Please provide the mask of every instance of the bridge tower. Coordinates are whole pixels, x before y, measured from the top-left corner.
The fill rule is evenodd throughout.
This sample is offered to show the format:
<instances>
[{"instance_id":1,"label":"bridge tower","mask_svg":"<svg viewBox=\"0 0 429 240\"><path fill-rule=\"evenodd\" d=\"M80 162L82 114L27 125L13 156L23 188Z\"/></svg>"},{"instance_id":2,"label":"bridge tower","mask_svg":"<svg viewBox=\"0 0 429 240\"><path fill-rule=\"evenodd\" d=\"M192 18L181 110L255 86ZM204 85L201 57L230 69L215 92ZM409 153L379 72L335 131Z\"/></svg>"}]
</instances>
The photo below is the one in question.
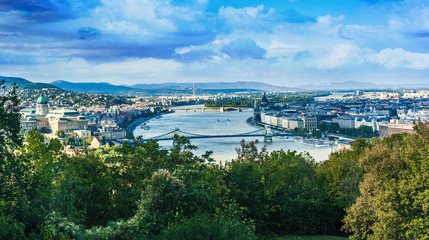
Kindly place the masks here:
<instances>
[{"instance_id":1,"label":"bridge tower","mask_svg":"<svg viewBox=\"0 0 429 240\"><path fill-rule=\"evenodd\" d=\"M264 142L271 142L273 141L272 136L273 136L272 131L270 126L265 126L265 131Z\"/></svg>"},{"instance_id":2,"label":"bridge tower","mask_svg":"<svg viewBox=\"0 0 429 240\"><path fill-rule=\"evenodd\" d=\"M176 144L177 142L175 137L176 135L179 136L179 132L180 132L179 128L174 128L173 135L173 147L177 145Z\"/></svg>"}]
</instances>

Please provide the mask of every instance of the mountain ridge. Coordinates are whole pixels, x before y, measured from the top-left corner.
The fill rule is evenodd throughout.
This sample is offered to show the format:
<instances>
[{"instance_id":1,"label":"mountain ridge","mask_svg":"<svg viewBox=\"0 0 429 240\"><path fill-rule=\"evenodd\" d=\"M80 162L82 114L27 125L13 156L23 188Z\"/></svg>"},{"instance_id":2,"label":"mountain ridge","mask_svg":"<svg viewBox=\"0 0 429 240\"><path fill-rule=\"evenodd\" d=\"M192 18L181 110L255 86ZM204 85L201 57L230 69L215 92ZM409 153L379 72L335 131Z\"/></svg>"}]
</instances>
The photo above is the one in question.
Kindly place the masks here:
<instances>
[{"instance_id":1,"label":"mountain ridge","mask_svg":"<svg viewBox=\"0 0 429 240\"><path fill-rule=\"evenodd\" d=\"M137 88L147 90L153 89L168 88L191 88L195 86L195 88L206 90L227 89L250 89L266 91L288 91L297 89L293 88L273 85L260 82L237 81L235 82L208 82L186 83L179 83L175 82L161 83L145 84L123 85L121 86L128 86L133 88Z\"/></svg>"},{"instance_id":2,"label":"mountain ridge","mask_svg":"<svg viewBox=\"0 0 429 240\"><path fill-rule=\"evenodd\" d=\"M24 89L34 89L53 88L59 88L51 84L47 83L33 82L23 78L19 77L12 77L0 76L0 81L3 80L5 80L5 85L6 87L10 87L13 83L17 84L19 88Z\"/></svg>"}]
</instances>

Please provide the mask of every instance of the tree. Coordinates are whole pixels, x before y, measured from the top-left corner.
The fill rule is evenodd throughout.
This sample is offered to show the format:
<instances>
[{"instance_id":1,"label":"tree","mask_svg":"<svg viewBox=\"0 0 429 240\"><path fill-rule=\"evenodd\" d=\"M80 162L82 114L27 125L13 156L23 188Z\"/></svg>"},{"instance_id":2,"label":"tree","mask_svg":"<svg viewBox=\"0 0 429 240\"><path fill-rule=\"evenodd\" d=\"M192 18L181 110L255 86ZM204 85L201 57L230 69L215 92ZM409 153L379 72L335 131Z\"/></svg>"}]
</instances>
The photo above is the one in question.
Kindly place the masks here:
<instances>
[{"instance_id":1,"label":"tree","mask_svg":"<svg viewBox=\"0 0 429 240\"><path fill-rule=\"evenodd\" d=\"M428 123L419 122L415 128L416 134L398 134L377 141L374 147L369 150L359 162L364 171L364 179L359 186L360 194L356 201L347 211L344 229L353 234L352 238L357 239L429 239L429 210L428 206L429 192L429 183L428 179L429 173L429 128Z\"/></svg>"},{"instance_id":2,"label":"tree","mask_svg":"<svg viewBox=\"0 0 429 240\"><path fill-rule=\"evenodd\" d=\"M18 109L19 102L17 94L17 87L14 83L11 88L7 89L6 86L1 86L5 84L5 80L0 81L0 87L4 88L0 95L0 156L6 156L9 152L10 149L12 149L21 144L21 141L19 137L19 133L21 129L20 124L20 120L19 107Z\"/></svg>"},{"instance_id":3,"label":"tree","mask_svg":"<svg viewBox=\"0 0 429 240\"><path fill-rule=\"evenodd\" d=\"M59 130L56 131L55 134L56 135L61 138L63 138L65 136L65 132L64 131L59 129Z\"/></svg>"},{"instance_id":4,"label":"tree","mask_svg":"<svg viewBox=\"0 0 429 240\"><path fill-rule=\"evenodd\" d=\"M365 154L366 149L370 147L370 141L359 138L351 144L352 149L344 149L331 153L328 160L321 163L316 170L318 179L320 186L328 197L330 206L332 209L332 221L338 233L343 225L342 221L345 215L345 209L348 208L355 203L356 199L359 195L359 185L363 178L363 171L358 160Z\"/></svg>"},{"instance_id":5,"label":"tree","mask_svg":"<svg viewBox=\"0 0 429 240\"><path fill-rule=\"evenodd\" d=\"M314 137L320 139L322 136L322 132L318 130L313 130L312 133L312 137Z\"/></svg>"},{"instance_id":6,"label":"tree","mask_svg":"<svg viewBox=\"0 0 429 240\"><path fill-rule=\"evenodd\" d=\"M82 223L86 226L90 227L96 225L103 225L114 216L112 201L112 181L110 171L101 158L94 155L90 154L85 156L75 156L70 158L63 156L61 161L57 165L59 174L54 178L54 201L56 204L54 210L73 221L77 223Z\"/></svg>"},{"instance_id":7,"label":"tree","mask_svg":"<svg viewBox=\"0 0 429 240\"><path fill-rule=\"evenodd\" d=\"M127 130L126 135L126 137L124 138L129 139L134 139L134 136L132 132L128 132Z\"/></svg>"},{"instance_id":8,"label":"tree","mask_svg":"<svg viewBox=\"0 0 429 240\"><path fill-rule=\"evenodd\" d=\"M75 145L75 138L72 136L71 136L67 138L65 142L67 146L68 145Z\"/></svg>"},{"instance_id":9,"label":"tree","mask_svg":"<svg viewBox=\"0 0 429 240\"><path fill-rule=\"evenodd\" d=\"M243 207L246 217L254 219L257 233L296 234L312 234L325 233L333 228L329 216L328 202L323 192L319 187L315 175L315 165L312 159L308 156L289 151L274 151L269 154L263 151L259 154L253 143L247 144L242 143L242 150L238 151L239 155L238 159L227 164L224 180L228 190L228 197Z\"/></svg>"}]
</instances>

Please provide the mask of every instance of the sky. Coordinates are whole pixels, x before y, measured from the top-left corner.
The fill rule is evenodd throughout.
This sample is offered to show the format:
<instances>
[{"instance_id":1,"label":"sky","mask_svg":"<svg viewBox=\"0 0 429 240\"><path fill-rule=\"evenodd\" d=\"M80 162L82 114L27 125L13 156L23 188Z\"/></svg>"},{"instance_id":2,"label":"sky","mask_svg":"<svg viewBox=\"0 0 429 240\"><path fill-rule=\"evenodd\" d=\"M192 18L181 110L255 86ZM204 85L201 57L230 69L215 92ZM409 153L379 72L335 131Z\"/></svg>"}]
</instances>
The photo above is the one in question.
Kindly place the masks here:
<instances>
[{"instance_id":1,"label":"sky","mask_svg":"<svg viewBox=\"0 0 429 240\"><path fill-rule=\"evenodd\" d=\"M324 84L332 82L357 81L381 84L429 84L429 1L423 0L210 0L0 0L0 75L22 77L35 82L49 82L60 80L75 82L108 82L114 84L125 84L173 82L257 81L282 86L292 87L309 84Z\"/></svg>"}]
</instances>

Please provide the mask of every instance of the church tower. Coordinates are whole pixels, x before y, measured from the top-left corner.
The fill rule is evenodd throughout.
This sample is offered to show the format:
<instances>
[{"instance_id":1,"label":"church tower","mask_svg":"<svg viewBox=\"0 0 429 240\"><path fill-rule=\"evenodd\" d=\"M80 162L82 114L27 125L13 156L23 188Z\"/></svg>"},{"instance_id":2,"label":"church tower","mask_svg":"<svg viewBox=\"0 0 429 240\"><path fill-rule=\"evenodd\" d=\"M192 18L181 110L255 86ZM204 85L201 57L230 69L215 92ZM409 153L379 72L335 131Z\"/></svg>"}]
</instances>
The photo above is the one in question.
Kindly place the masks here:
<instances>
[{"instance_id":1,"label":"church tower","mask_svg":"<svg viewBox=\"0 0 429 240\"><path fill-rule=\"evenodd\" d=\"M257 103L257 101L255 98L254 105L254 117L253 117L255 121L261 121L261 109L259 107Z\"/></svg>"},{"instance_id":2,"label":"church tower","mask_svg":"<svg viewBox=\"0 0 429 240\"><path fill-rule=\"evenodd\" d=\"M46 115L49 113L48 105L48 101L45 97L41 96L37 99L36 106L36 114L39 115L45 116Z\"/></svg>"}]
</instances>

